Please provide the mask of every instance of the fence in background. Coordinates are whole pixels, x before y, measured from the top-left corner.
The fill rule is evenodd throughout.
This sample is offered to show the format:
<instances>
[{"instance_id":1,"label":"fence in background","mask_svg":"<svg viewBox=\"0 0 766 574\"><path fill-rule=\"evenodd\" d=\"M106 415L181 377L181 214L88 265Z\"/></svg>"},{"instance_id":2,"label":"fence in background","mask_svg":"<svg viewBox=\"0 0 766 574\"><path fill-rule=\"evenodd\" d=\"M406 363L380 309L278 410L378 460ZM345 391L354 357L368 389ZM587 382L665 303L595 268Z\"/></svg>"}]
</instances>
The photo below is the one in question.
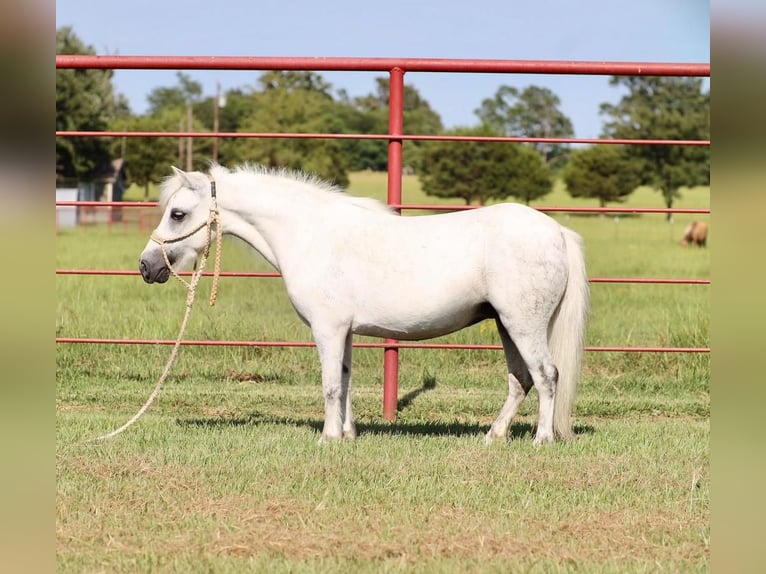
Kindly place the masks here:
<instances>
[{"instance_id":1,"label":"fence in background","mask_svg":"<svg viewBox=\"0 0 766 574\"><path fill-rule=\"evenodd\" d=\"M689 140L495 137L411 135L403 133L404 77L406 72L601 75L710 77L710 64L515 60L377 58L184 57L146 56L80 56L56 55L56 68L92 69L261 70L384 72L389 75L389 128L387 133L377 134L188 132L56 131L58 137L288 138L297 139L375 139L388 141L388 178L387 201L394 209L443 210L465 209L469 207L402 204L402 145L405 140L429 140L597 144L664 145L709 146L709 140ZM398 352L400 348L443 349L502 349L500 345L470 345L419 343L403 343L390 339L374 343L355 343L354 347L383 348L384 354L383 416L388 420L395 419L398 393ZM138 209L156 206L156 202L101 202L56 200L57 207L85 210L98 208L119 209L123 212L119 225L127 226L131 220L143 225L147 220L126 216L129 207ZM710 213L710 209L584 208L550 206L537 209L553 212L648 213ZM594 283L682 284L710 284L708 279L636 278L598 277L589 279ZM185 345L312 347L314 343L301 341L210 341L184 341ZM175 341L136 339L105 339L56 337L58 344L173 344ZM709 353L710 348L646 347L591 347L587 351L655 352L676 353L688 352ZM56 273L62 275L139 275L138 270L57 269ZM279 273L248 273L224 272L223 277L278 277Z\"/></svg>"}]
</instances>

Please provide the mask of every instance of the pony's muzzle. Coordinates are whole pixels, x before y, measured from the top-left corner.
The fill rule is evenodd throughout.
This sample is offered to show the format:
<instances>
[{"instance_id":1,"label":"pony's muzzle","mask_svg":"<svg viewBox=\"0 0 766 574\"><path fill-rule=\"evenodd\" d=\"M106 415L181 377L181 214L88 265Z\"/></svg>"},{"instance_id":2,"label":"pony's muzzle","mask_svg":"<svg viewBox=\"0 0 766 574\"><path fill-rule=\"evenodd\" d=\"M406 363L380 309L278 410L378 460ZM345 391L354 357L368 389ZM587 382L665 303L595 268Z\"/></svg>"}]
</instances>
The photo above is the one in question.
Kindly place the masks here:
<instances>
[{"instance_id":1,"label":"pony's muzzle","mask_svg":"<svg viewBox=\"0 0 766 574\"><path fill-rule=\"evenodd\" d=\"M164 262L154 263L154 264L147 258L142 257L139 261L139 269L143 280L147 283L164 283L169 279L170 271Z\"/></svg>"}]
</instances>

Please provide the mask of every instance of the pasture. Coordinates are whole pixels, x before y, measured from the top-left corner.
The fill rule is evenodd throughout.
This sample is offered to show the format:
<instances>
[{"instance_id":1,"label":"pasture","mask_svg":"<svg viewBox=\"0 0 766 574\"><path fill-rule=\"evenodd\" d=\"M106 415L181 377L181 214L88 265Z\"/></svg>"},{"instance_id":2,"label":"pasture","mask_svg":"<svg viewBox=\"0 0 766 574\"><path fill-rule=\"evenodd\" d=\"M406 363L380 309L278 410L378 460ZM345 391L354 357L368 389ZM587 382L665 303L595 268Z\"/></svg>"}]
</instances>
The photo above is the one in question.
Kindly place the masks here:
<instances>
[{"instance_id":1,"label":"pasture","mask_svg":"<svg viewBox=\"0 0 766 574\"><path fill-rule=\"evenodd\" d=\"M709 570L709 466L709 355L587 352L575 412L576 441L533 448L537 398L533 391L522 405L507 444L484 445L484 435L508 393L501 351L401 350L398 421L382 421L382 350L354 350L354 404L360 438L355 442L317 446L323 415L317 351L297 348L184 347L159 399L135 426L109 442L82 445L78 442L118 427L142 405L166 362L170 347L59 344L57 348L57 563L60 572L510 572L628 572ZM174 280L163 286L144 284L140 277L56 276L56 336L174 339L184 313L185 292ZM587 345L709 346L709 286L594 284ZM678 246L684 226L696 216L678 215L670 225L662 215L607 217L555 215L584 236L589 276L710 277L710 251ZM211 279L203 280L186 339L310 340L309 330L297 319L279 279L223 278L215 308L206 305ZM56 267L134 269L149 234L94 226L60 231L56 241ZM271 270L239 242L226 239L223 250L224 270ZM441 341L498 344L494 324L485 321ZM350 192L384 198L384 174L353 174ZM708 189L687 190L676 207L709 207ZM404 202L436 203L421 194L415 178L404 178ZM660 194L642 188L628 204L661 208ZM542 205L590 205L556 190Z\"/></svg>"}]
</instances>

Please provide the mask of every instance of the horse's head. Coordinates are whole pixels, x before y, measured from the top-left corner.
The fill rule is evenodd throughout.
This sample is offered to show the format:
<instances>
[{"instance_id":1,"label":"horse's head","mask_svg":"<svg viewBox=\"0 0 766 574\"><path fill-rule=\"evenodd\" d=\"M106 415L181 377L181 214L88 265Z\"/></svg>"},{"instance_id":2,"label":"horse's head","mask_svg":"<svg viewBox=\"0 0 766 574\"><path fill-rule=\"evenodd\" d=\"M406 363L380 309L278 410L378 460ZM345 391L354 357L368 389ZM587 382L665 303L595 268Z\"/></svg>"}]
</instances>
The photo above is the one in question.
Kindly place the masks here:
<instances>
[{"instance_id":1,"label":"horse's head","mask_svg":"<svg viewBox=\"0 0 766 574\"><path fill-rule=\"evenodd\" d=\"M173 167L174 175L166 180L161 187L160 202L163 212L161 220L140 256L139 263L140 272L146 283L165 283L170 275L169 263L177 271L190 266L204 250L208 241L207 229L211 209L213 205L211 180L201 172L184 172Z\"/></svg>"}]
</instances>

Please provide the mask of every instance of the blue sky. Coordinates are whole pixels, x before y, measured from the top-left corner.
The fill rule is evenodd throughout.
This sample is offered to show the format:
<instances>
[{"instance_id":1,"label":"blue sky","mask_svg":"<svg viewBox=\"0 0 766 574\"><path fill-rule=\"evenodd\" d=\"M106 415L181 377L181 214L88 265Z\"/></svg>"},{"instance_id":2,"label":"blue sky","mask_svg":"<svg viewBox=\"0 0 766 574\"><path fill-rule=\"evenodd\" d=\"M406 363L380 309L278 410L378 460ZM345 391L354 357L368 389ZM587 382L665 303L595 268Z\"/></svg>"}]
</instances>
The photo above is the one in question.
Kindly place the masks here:
<instances>
[{"instance_id":1,"label":"blue sky","mask_svg":"<svg viewBox=\"0 0 766 574\"><path fill-rule=\"evenodd\" d=\"M123 3L110 0L57 0L56 26L72 26L76 34L100 54L141 55L293 56L324 57L410 57L673 62L707 63L710 59L710 3L706 0L395 0L372 2L360 0L283 0L279 2L251 0L132 0ZM440 115L446 127L469 126L479 123L473 111L502 84L523 88L532 84L547 87L560 96L562 111L572 119L577 137L597 137L601 131L600 102L617 102L622 94L602 76L574 76L406 73L405 82L415 87ZM155 87L176 85L176 71L116 70L113 81L117 91L128 97L133 112L144 113L147 95ZM259 72L189 71L189 76L203 84L205 95L214 95L217 81L225 89L255 86ZM321 73L337 89L343 88L353 97L373 92L375 73Z\"/></svg>"}]
</instances>

